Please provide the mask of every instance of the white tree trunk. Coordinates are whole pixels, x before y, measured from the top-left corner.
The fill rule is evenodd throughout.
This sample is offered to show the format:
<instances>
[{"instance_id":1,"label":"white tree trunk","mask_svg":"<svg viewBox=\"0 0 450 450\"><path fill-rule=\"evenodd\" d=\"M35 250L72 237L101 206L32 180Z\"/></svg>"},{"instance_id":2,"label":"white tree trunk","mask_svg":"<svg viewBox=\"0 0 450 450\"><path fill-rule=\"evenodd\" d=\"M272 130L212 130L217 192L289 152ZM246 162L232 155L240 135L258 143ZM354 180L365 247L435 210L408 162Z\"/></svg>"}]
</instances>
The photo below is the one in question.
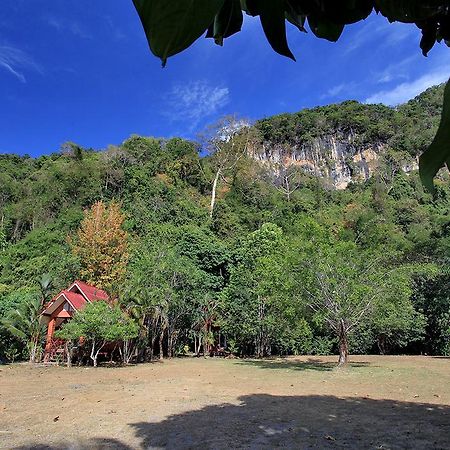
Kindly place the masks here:
<instances>
[{"instance_id":1,"label":"white tree trunk","mask_svg":"<svg viewBox=\"0 0 450 450\"><path fill-rule=\"evenodd\" d=\"M339 334L338 339L339 337L339 357L338 366L343 366L347 364L348 360L349 352L348 339L348 335L346 327L342 319L341 320L339 326Z\"/></svg>"},{"instance_id":2,"label":"white tree trunk","mask_svg":"<svg viewBox=\"0 0 450 450\"><path fill-rule=\"evenodd\" d=\"M97 350L95 350L96 342L96 340L94 339L92 344L90 358L91 358L93 362L93 366L96 367L98 366L98 356L101 350L104 346L106 342L104 341L100 344Z\"/></svg>"},{"instance_id":3,"label":"white tree trunk","mask_svg":"<svg viewBox=\"0 0 450 450\"><path fill-rule=\"evenodd\" d=\"M211 196L210 211L210 216L212 219L215 204L217 187L218 183L221 173L221 169L219 168L216 173L213 183Z\"/></svg>"}]
</instances>

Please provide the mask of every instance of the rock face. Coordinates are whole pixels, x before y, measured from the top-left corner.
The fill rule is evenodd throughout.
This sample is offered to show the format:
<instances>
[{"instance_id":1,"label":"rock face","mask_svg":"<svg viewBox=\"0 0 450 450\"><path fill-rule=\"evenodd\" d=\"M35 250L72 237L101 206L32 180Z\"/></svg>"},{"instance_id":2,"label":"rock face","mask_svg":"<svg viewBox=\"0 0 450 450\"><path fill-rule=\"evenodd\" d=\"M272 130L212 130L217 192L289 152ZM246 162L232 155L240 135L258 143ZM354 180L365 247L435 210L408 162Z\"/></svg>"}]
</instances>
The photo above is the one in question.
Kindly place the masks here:
<instances>
[{"instance_id":1,"label":"rock face","mask_svg":"<svg viewBox=\"0 0 450 450\"><path fill-rule=\"evenodd\" d=\"M338 133L313 139L311 142L298 143L289 145L264 143L262 148L252 151L252 156L261 163L287 166L295 165L314 175L325 179L333 189L345 189L350 182L360 182L369 179L374 173L379 165L382 154L388 149L384 143L374 143L367 145L359 145L357 136L346 134ZM418 168L417 161L412 160L403 166L404 172L409 172Z\"/></svg>"}]
</instances>

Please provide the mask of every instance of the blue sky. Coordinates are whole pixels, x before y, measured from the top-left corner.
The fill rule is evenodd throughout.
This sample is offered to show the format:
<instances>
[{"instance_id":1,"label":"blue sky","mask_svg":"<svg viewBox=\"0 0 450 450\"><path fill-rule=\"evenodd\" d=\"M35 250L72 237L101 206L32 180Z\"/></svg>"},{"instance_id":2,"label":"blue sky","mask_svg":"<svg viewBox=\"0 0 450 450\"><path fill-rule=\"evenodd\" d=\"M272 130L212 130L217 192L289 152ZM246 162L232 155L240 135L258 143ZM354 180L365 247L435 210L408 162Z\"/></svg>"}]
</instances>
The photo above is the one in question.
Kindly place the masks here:
<instances>
[{"instance_id":1,"label":"blue sky","mask_svg":"<svg viewBox=\"0 0 450 450\"><path fill-rule=\"evenodd\" d=\"M252 18L246 18L242 32L225 41L224 47L217 47L212 41L201 38L187 51L170 59L165 70L149 51L139 20L130 0L3 0L0 21L0 152L36 155L57 151L62 143L70 140L86 147L103 148L110 144L119 144L133 133L163 137L178 136L191 138L207 124L228 113L252 119L350 99L395 105L415 96L429 86L445 81L450 73L450 49L438 44L425 59L418 48L420 36L415 26L399 24L389 25L384 18L373 15L366 21L347 27L338 43L328 43L288 26L288 38L297 63L275 54L264 39L259 22Z\"/></svg>"}]
</instances>

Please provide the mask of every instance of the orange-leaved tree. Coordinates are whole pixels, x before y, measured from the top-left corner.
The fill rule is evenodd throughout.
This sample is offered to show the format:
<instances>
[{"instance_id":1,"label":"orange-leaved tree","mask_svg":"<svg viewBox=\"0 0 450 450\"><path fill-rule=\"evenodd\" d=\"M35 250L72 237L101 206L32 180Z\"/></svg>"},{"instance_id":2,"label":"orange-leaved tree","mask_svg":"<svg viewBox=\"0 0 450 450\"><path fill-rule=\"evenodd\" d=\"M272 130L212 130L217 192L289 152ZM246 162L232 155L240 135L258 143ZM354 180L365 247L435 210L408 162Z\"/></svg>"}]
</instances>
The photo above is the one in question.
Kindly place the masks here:
<instances>
[{"instance_id":1,"label":"orange-leaved tree","mask_svg":"<svg viewBox=\"0 0 450 450\"><path fill-rule=\"evenodd\" d=\"M128 234L123 228L125 217L120 208L120 204L112 201L108 206L102 201L97 201L85 213L75 239L68 237L73 253L79 258L81 267L80 274L83 280L96 286L114 292L125 275L128 258Z\"/></svg>"}]
</instances>

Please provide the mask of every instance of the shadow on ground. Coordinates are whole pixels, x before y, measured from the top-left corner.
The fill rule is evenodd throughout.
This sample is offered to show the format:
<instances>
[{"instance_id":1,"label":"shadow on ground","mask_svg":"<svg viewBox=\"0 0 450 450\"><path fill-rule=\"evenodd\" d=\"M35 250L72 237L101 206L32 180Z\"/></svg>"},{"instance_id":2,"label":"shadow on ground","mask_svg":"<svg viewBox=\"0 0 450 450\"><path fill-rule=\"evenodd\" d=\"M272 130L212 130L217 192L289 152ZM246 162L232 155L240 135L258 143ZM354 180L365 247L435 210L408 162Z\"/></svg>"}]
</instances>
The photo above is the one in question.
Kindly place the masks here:
<instances>
[{"instance_id":1,"label":"shadow on ground","mask_svg":"<svg viewBox=\"0 0 450 450\"><path fill-rule=\"evenodd\" d=\"M160 422L142 422L129 424L140 442L140 448L191 449L243 449L277 448L310 449L315 448L382 449L448 449L450 444L450 407L445 405L424 404L362 398L340 398L332 396L276 396L260 394L240 397L238 405L224 404L209 406L202 409L174 415ZM106 438L52 445L38 444L21 447L19 449L117 449L122 450L135 448L117 440Z\"/></svg>"},{"instance_id":2,"label":"shadow on ground","mask_svg":"<svg viewBox=\"0 0 450 450\"><path fill-rule=\"evenodd\" d=\"M127 450L131 450L132 448L118 440L105 438L94 438L92 439L80 440L76 442L61 442L56 445L38 444L33 444L24 446L16 447L13 450L76 450L99 450L108 449Z\"/></svg>"},{"instance_id":3,"label":"shadow on ground","mask_svg":"<svg viewBox=\"0 0 450 450\"><path fill-rule=\"evenodd\" d=\"M276 358L278 359L251 359L237 360L238 364L247 365L263 369L281 369L304 370L331 371L337 368L337 362L323 361L316 358L310 358L305 361L290 359ZM351 368L372 366L367 362L358 362L349 362L346 367Z\"/></svg>"}]
</instances>

